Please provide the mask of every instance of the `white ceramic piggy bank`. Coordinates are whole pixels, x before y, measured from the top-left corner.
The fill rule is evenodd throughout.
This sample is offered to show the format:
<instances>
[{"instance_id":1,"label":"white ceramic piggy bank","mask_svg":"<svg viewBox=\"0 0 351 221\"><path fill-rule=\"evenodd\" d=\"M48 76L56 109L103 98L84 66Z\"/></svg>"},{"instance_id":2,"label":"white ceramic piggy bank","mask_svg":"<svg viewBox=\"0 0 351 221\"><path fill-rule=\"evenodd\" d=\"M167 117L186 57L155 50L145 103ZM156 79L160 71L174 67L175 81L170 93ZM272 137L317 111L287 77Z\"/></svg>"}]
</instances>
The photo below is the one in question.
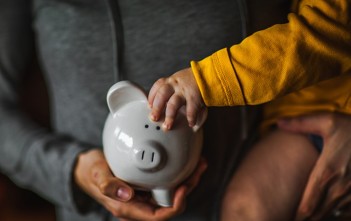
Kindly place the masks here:
<instances>
[{"instance_id":1,"label":"white ceramic piggy bank","mask_svg":"<svg viewBox=\"0 0 351 221\"><path fill-rule=\"evenodd\" d=\"M154 122L149 119L150 108L148 106L147 97L144 91L137 86L127 81L121 81L112 86L109 91L107 97L107 101L110 111L110 113L106 121L103 133L103 144L105 157L114 175L130 184L135 188L146 190L150 190L156 202L161 206L172 206L174 188L192 173L198 162L201 153L202 145L202 134L201 125L205 121L206 113L202 116L197 125L193 128L189 127L185 116L181 113L179 113L171 130L165 132L161 127L162 121L158 122Z\"/></svg>"}]
</instances>

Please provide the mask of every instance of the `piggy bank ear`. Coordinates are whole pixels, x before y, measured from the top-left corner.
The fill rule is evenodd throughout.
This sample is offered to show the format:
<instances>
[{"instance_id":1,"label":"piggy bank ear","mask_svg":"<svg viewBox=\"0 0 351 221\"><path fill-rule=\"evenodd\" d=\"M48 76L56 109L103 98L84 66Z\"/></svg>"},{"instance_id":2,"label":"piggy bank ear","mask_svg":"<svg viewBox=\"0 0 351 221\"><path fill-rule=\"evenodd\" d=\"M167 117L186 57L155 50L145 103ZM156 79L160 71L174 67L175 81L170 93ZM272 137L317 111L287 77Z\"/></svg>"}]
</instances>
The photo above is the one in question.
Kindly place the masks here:
<instances>
[{"instance_id":1,"label":"piggy bank ear","mask_svg":"<svg viewBox=\"0 0 351 221\"><path fill-rule=\"evenodd\" d=\"M193 128L193 129L195 132L199 130L203 125L205 122L207 118L208 113L208 109L206 108L205 107L198 116L197 122Z\"/></svg>"},{"instance_id":2,"label":"piggy bank ear","mask_svg":"<svg viewBox=\"0 0 351 221\"><path fill-rule=\"evenodd\" d=\"M128 81L120 81L112 86L109 90L107 94L107 103L111 113L113 114L122 106L133 101L145 101L146 103L147 99L146 94L143 89L139 87L139 86Z\"/></svg>"}]
</instances>

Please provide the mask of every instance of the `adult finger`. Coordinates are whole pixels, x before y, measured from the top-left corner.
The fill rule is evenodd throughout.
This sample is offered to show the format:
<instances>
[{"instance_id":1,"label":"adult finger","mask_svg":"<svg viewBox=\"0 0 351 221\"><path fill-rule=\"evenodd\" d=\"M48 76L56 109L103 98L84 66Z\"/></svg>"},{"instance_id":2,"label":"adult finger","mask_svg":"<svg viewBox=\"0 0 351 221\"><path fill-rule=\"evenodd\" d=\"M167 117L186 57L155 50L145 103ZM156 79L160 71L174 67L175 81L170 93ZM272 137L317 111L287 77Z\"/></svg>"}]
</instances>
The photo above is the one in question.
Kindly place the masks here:
<instances>
[{"instance_id":1,"label":"adult finger","mask_svg":"<svg viewBox=\"0 0 351 221\"><path fill-rule=\"evenodd\" d=\"M322 200L321 204L318 208L313 214L310 218L312 220L323 220L321 219L327 217L327 215L331 214L334 209L338 206L339 202L346 196L349 191L349 187L347 186L345 181L337 178L336 177L336 181L332 184L331 184L327 194L323 201Z\"/></svg>"},{"instance_id":2,"label":"adult finger","mask_svg":"<svg viewBox=\"0 0 351 221\"><path fill-rule=\"evenodd\" d=\"M158 209L155 213L157 217L159 217L163 220L167 220L177 215L181 214L184 210L186 206L186 195L187 189L185 186L181 186L183 187L178 188L175 193L172 207L167 207Z\"/></svg>"},{"instance_id":3,"label":"adult finger","mask_svg":"<svg viewBox=\"0 0 351 221\"><path fill-rule=\"evenodd\" d=\"M319 203L323 201L327 190L328 190L329 185L333 182L335 178L335 172L328 167L324 165L324 161L322 156L317 160L316 165L312 171L307 183L306 187L299 205L296 216L296 221L301 221L311 216L318 207Z\"/></svg>"},{"instance_id":4,"label":"adult finger","mask_svg":"<svg viewBox=\"0 0 351 221\"><path fill-rule=\"evenodd\" d=\"M130 207L126 209L124 213L126 217L132 217L137 220L148 220L152 221L159 220L167 220L179 214L184 211L185 207L186 191L186 187L182 187L178 188L175 192L173 203L172 207L168 207L150 206L150 204L147 204L143 202L139 202L134 200L131 201L124 205Z\"/></svg>"},{"instance_id":5,"label":"adult finger","mask_svg":"<svg viewBox=\"0 0 351 221\"><path fill-rule=\"evenodd\" d=\"M107 167L106 169L106 165L100 164L99 164L94 167L92 171L93 175L93 181L96 186L102 194L111 198L114 199L121 201L126 201L130 200L133 196L134 192L132 188L122 181L113 176L113 175Z\"/></svg>"},{"instance_id":6,"label":"adult finger","mask_svg":"<svg viewBox=\"0 0 351 221\"><path fill-rule=\"evenodd\" d=\"M163 207L157 208L154 212L154 217L156 217L161 220L167 220L170 218L183 212L186 206L186 198L187 194L191 192L193 188L197 185L199 181L201 176L206 169L207 167L207 163L205 159L201 158L196 169L195 170L192 176L182 185L176 189L174 196L173 202L173 206L171 207Z\"/></svg>"},{"instance_id":7,"label":"adult finger","mask_svg":"<svg viewBox=\"0 0 351 221\"><path fill-rule=\"evenodd\" d=\"M201 157L197 166L191 177L182 185L176 189L174 196L173 205L172 207L164 208L159 209L155 211L156 216L163 219L167 220L170 218L183 212L186 206L186 197L193 189L198 183L201 177L201 176L206 169L207 167L207 161L202 157Z\"/></svg>"},{"instance_id":8,"label":"adult finger","mask_svg":"<svg viewBox=\"0 0 351 221\"><path fill-rule=\"evenodd\" d=\"M287 118L279 119L277 123L279 128L292 132L305 133L323 135L327 133L327 131L332 127L328 126L331 124L330 114L319 114L304 116L297 117L291 118Z\"/></svg>"}]
</instances>

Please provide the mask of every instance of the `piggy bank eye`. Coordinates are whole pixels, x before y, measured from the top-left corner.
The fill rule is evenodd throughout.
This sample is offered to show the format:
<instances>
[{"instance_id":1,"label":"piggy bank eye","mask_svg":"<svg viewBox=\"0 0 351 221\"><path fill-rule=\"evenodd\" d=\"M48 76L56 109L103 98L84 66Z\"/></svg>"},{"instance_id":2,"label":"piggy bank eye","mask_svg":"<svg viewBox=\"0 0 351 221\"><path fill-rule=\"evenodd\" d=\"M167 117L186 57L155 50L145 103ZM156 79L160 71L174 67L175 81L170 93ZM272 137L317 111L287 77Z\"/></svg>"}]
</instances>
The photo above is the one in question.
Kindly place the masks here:
<instances>
[{"instance_id":1,"label":"piggy bank eye","mask_svg":"<svg viewBox=\"0 0 351 221\"><path fill-rule=\"evenodd\" d=\"M144 127L147 128L150 126L147 124L146 123Z\"/></svg>"},{"instance_id":2,"label":"piggy bank eye","mask_svg":"<svg viewBox=\"0 0 351 221\"><path fill-rule=\"evenodd\" d=\"M160 130L160 126L158 126L157 125L156 130Z\"/></svg>"}]
</instances>

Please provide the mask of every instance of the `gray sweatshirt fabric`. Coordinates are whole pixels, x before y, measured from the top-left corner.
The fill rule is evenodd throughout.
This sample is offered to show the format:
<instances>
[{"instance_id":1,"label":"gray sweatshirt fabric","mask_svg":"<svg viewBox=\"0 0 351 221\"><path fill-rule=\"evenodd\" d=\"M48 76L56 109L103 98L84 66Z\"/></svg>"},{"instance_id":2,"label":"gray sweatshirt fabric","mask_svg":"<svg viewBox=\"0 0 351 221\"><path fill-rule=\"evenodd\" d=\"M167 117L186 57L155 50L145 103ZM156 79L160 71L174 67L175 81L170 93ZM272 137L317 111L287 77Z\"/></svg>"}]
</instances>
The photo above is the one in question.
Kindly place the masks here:
<instances>
[{"instance_id":1,"label":"gray sweatshirt fabric","mask_svg":"<svg viewBox=\"0 0 351 221\"><path fill-rule=\"evenodd\" d=\"M1 0L0 8L0 170L19 185L33 191L56 204L58 221L85 221L116 220L109 212L72 186L72 171L77 155L83 151L102 146L101 133L108 110L105 99L108 90L117 80L126 79L136 82L148 90L156 79L172 74L176 71L189 66L189 61L201 59L217 50L239 42L242 38L245 13L237 1L223 0L216 1L192 0L163 1L151 0L59 0ZM211 108L205 127L205 138L203 154L208 161L209 167L199 185L189 197L186 212L173 220L212 220L229 174L235 163L239 150L249 141L241 139L242 133L240 125L243 121L240 108ZM37 124L22 111L18 104L18 91L31 63L36 52L49 91L52 126L50 130ZM245 112L248 134L254 134L257 111L251 107ZM85 208L79 211L77 205Z\"/></svg>"}]
</instances>

